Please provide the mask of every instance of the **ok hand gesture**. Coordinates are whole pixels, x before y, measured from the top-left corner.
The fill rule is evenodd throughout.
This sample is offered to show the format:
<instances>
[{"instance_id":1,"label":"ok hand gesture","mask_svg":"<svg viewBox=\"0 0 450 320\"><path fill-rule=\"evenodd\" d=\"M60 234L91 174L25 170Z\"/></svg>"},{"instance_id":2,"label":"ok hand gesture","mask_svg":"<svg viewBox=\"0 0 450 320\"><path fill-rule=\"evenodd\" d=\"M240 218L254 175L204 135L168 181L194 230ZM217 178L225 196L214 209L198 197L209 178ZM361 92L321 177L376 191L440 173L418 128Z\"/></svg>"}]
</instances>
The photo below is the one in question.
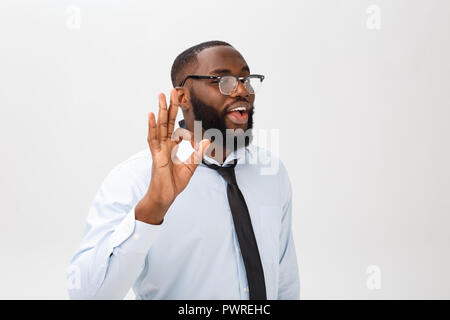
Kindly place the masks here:
<instances>
[{"instance_id":1,"label":"ok hand gesture","mask_svg":"<svg viewBox=\"0 0 450 320\"><path fill-rule=\"evenodd\" d=\"M145 222L154 223L160 223L168 209L175 199L185 188L193 175L207 148L211 142L206 139L201 141L198 145L194 145L193 135L185 129L179 128L179 139L172 140L178 108L177 95L176 88L171 91L169 108L167 108L166 99L162 92L159 96L159 107L158 120L156 121L155 116L152 112L149 114L148 125L149 128L147 140L151 151L152 159L151 179L147 193L137 206L135 210L137 219ZM179 161L174 155L178 145L183 140L189 138L194 151L186 162Z\"/></svg>"}]
</instances>

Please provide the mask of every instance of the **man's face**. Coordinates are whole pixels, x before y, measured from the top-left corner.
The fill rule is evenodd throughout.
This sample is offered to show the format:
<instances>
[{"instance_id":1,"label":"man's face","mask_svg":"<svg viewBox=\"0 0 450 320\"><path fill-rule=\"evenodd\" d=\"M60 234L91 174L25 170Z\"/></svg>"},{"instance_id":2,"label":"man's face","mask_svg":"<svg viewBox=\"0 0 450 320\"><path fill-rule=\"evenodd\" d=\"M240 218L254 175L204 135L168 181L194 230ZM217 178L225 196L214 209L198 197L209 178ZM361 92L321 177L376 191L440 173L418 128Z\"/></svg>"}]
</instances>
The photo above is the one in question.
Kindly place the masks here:
<instances>
[{"instance_id":1,"label":"man's face","mask_svg":"<svg viewBox=\"0 0 450 320\"><path fill-rule=\"evenodd\" d=\"M253 128L253 117L254 109L253 105L255 97L255 94L249 94L242 82L238 81L238 86L234 92L230 95L224 95L220 92L218 83L213 80L207 79L195 80L197 79L190 79L190 101L192 105L195 119L202 121L202 127L206 130L213 128L220 130L222 132L224 140L224 147L226 140L226 129L241 129L245 131ZM208 48L199 53L197 57L198 65L193 73L201 75L234 75L239 77L249 75L250 71L245 61L238 51L230 47L224 46L215 46L217 47ZM243 112L236 111L230 112L230 110L239 106L244 106L247 110ZM248 145L250 139L246 139L245 145Z\"/></svg>"}]
</instances>

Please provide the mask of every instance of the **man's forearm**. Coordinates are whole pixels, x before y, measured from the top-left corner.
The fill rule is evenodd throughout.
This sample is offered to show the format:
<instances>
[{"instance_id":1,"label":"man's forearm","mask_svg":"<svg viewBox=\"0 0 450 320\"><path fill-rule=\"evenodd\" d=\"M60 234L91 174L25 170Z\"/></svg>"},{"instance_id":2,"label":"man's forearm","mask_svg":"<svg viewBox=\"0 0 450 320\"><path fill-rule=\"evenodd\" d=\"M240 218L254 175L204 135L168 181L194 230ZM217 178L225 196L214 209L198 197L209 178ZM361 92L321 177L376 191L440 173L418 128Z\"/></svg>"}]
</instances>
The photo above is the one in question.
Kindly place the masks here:
<instances>
[{"instance_id":1,"label":"man's forearm","mask_svg":"<svg viewBox=\"0 0 450 320\"><path fill-rule=\"evenodd\" d=\"M135 208L135 216L136 220L149 224L156 225L160 225L163 221L164 217L170 206L160 204L156 201L151 198L150 196L146 195L138 203Z\"/></svg>"}]
</instances>

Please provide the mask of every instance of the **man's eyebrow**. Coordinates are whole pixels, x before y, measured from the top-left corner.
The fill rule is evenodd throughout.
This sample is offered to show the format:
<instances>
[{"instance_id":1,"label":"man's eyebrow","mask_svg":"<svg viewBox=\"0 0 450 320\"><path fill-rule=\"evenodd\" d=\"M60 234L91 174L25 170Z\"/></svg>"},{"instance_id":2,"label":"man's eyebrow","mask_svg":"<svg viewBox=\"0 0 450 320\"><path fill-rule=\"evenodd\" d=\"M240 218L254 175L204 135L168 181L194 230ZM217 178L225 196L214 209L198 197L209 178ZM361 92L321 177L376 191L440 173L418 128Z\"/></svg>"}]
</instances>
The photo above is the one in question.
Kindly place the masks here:
<instances>
[{"instance_id":1,"label":"man's eyebrow","mask_svg":"<svg viewBox=\"0 0 450 320\"><path fill-rule=\"evenodd\" d=\"M231 74L232 72L231 70L227 69L216 69L208 73L213 74ZM244 66L241 70L241 72L246 71L250 72L249 68L248 66Z\"/></svg>"}]
</instances>

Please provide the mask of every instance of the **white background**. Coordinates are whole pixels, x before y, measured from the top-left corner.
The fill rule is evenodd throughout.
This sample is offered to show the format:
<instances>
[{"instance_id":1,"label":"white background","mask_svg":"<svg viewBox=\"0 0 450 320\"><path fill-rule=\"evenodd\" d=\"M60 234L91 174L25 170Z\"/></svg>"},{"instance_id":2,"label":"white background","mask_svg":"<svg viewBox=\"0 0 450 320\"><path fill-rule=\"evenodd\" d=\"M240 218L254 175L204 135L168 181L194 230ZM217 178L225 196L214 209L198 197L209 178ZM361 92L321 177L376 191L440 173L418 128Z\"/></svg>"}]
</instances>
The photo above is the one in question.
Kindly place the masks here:
<instances>
[{"instance_id":1,"label":"white background","mask_svg":"<svg viewBox=\"0 0 450 320\"><path fill-rule=\"evenodd\" d=\"M171 91L170 68L176 56L186 48L207 40L226 40L242 53L253 72L266 75L263 91L256 98L255 128L280 128L280 156L288 168L294 191L294 231L301 278L301 298L341 299L450 298L450 168L450 85L450 3L446 1L355 0L265 1L139 1L135 0L35 1L1 0L0 5L0 144L1 148L0 207L0 299L66 299L65 270L80 242L89 206L107 173L120 162L146 147L147 112L157 110L157 93ZM379 267L381 288L369 290L367 268L372 265ZM371 13L366 11L373 4L381 11L379 29L371 29Z\"/></svg>"}]
</instances>

